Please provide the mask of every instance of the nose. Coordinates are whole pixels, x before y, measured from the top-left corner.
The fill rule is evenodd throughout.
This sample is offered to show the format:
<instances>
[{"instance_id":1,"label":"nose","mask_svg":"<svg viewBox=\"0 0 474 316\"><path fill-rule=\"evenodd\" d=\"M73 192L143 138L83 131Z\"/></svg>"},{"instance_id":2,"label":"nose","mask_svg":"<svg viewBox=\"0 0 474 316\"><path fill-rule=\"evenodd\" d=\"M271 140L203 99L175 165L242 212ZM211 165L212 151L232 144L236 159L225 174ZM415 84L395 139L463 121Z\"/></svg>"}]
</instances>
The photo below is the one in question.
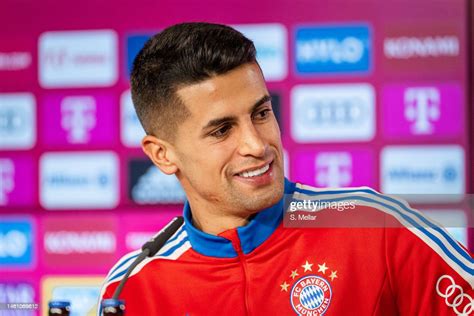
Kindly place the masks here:
<instances>
[{"instance_id":1,"label":"nose","mask_svg":"<svg viewBox=\"0 0 474 316\"><path fill-rule=\"evenodd\" d=\"M267 144L261 136L262 136L258 130L251 121L249 123L243 126L240 135L240 142L238 150L240 155L245 156L251 156L260 158L265 156L265 153L267 149Z\"/></svg>"}]
</instances>

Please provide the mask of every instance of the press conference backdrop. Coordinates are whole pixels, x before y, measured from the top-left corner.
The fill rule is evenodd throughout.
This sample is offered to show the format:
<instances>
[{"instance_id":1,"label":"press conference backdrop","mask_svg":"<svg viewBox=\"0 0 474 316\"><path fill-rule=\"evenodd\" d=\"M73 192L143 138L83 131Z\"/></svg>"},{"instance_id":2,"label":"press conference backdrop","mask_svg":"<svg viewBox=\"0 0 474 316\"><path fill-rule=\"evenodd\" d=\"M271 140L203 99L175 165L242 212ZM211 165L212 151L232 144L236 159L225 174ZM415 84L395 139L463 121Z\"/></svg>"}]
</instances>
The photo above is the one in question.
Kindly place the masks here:
<instances>
[{"instance_id":1,"label":"press conference backdrop","mask_svg":"<svg viewBox=\"0 0 474 316\"><path fill-rule=\"evenodd\" d=\"M0 311L0 315L36 315L50 298L72 300L73 315L93 315L100 283L108 269L124 254L137 248L181 210L184 194L175 178L163 175L145 158L139 146L143 133L132 106L128 81L132 60L149 36L174 23L185 21L209 21L231 24L254 41L282 131L286 162L286 174L290 179L319 187L369 186L387 193L406 194L413 204L433 217L456 219L451 232L466 246L474 247L468 235L468 207L459 200L461 194L472 191L470 169L472 138L469 97L469 47L468 2L459 0L375 1L211 1L94 1L68 2L3 0L0 14L0 302L37 302L41 308L37 311Z\"/></svg>"}]
</instances>

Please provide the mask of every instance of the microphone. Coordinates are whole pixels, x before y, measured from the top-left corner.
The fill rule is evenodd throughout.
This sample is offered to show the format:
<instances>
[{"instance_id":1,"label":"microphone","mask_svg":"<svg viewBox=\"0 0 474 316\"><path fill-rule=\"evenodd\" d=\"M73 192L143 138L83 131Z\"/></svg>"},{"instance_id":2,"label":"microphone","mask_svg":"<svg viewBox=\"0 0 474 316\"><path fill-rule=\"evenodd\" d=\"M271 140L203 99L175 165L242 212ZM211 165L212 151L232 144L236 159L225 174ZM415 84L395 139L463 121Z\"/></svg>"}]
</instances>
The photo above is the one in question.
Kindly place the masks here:
<instances>
[{"instance_id":1,"label":"microphone","mask_svg":"<svg viewBox=\"0 0 474 316\"><path fill-rule=\"evenodd\" d=\"M135 267L142 261L147 257L152 257L163 247L166 242L179 228L183 224L184 220L182 216L176 217L161 230L157 235L147 242L142 246L142 251L140 254L129 267L126 273L122 279L119 285L114 292L112 299L117 299L121 292L129 276Z\"/></svg>"}]
</instances>

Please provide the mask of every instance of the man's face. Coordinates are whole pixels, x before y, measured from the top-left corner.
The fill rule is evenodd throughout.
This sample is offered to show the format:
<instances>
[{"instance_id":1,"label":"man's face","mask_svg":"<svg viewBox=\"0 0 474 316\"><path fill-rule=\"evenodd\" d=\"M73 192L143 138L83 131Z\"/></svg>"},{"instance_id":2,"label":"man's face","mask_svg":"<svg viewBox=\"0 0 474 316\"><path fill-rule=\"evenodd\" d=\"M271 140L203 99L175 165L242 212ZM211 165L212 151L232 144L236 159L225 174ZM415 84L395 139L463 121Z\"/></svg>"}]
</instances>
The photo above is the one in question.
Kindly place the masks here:
<instances>
[{"instance_id":1,"label":"man's face","mask_svg":"<svg viewBox=\"0 0 474 316\"><path fill-rule=\"evenodd\" d=\"M207 211L229 212L234 215L251 214L277 203L283 193L284 183L282 149L279 127L273 112L269 95L260 68L254 62L239 67L223 75L216 76L203 82L186 86L177 90L177 94L191 113L190 117L179 125L174 144L177 160L178 176L190 202L207 208Z\"/></svg>"}]
</instances>

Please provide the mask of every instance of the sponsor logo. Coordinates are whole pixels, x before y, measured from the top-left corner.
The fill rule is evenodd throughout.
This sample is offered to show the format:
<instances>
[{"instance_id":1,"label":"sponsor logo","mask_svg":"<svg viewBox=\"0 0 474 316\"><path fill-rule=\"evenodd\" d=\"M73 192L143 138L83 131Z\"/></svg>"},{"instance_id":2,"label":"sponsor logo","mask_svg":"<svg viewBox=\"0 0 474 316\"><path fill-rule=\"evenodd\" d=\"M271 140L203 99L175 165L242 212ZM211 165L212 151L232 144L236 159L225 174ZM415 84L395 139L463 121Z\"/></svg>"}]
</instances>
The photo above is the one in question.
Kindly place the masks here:
<instances>
[{"instance_id":1,"label":"sponsor logo","mask_svg":"<svg viewBox=\"0 0 474 316\"><path fill-rule=\"evenodd\" d=\"M68 97L64 98L61 104L61 112L62 116L61 125L64 130L68 132L68 140L72 143L86 143L90 137L90 131L96 126L96 109L95 98L88 96L84 96L80 97Z\"/></svg>"},{"instance_id":2,"label":"sponsor logo","mask_svg":"<svg viewBox=\"0 0 474 316\"><path fill-rule=\"evenodd\" d=\"M0 52L0 71L17 71L24 70L28 68L32 65L32 58L31 53L27 52Z\"/></svg>"},{"instance_id":3,"label":"sponsor logo","mask_svg":"<svg viewBox=\"0 0 474 316\"><path fill-rule=\"evenodd\" d=\"M294 88L291 93L291 127L293 140L301 143L345 141L367 141L373 139L375 132L375 95L373 87L368 84L343 84L339 85L301 85Z\"/></svg>"},{"instance_id":4,"label":"sponsor logo","mask_svg":"<svg viewBox=\"0 0 474 316\"><path fill-rule=\"evenodd\" d=\"M155 33L143 34L136 34L128 36L127 35L126 42L127 47L126 45L127 52L126 50L127 60L127 72L128 76L131 74L133 63L137 55L151 36L157 32L153 32ZM128 82L128 77L127 80Z\"/></svg>"},{"instance_id":5,"label":"sponsor logo","mask_svg":"<svg viewBox=\"0 0 474 316\"><path fill-rule=\"evenodd\" d=\"M432 133L433 127L432 122L439 120L440 116L440 98L439 91L434 88L410 88L405 91L404 96L405 112L404 110L405 117L408 121L413 122L411 129L414 134L427 134Z\"/></svg>"},{"instance_id":6,"label":"sponsor logo","mask_svg":"<svg viewBox=\"0 0 474 316\"><path fill-rule=\"evenodd\" d=\"M275 23L273 24L236 25L234 27L241 32L248 38L253 41L257 51L257 59L265 77L265 81L279 81L284 79L287 75L288 64L287 63L287 31L285 25Z\"/></svg>"},{"instance_id":7,"label":"sponsor logo","mask_svg":"<svg viewBox=\"0 0 474 316\"><path fill-rule=\"evenodd\" d=\"M103 267L114 262L117 245L115 232L117 228L116 220L112 217L108 216L92 217L80 217L76 215L72 222L70 217L54 217L46 219L44 223L45 230L43 243L44 249L45 263L52 267L68 267L72 266L77 267Z\"/></svg>"},{"instance_id":8,"label":"sponsor logo","mask_svg":"<svg viewBox=\"0 0 474 316\"><path fill-rule=\"evenodd\" d=\"M451 73L460 71L464 65L462 56L463 52L462 30L457 22L452 21L447 23L440 24L434 23L425 24L421 23L413 24L388 24L383 31L384 32L383 47L383 57L382 65L385 69L387 74L394 73L414 74L419 77L421 73L434 73L439 74L440 71L445 71Z\"/></svg>"},{"instance_id":9,"label":"sponsor logo","mask_svg":"<svg viewBox=\"0 0 474 316\"><path fill-rule=\"evenodd\" d=\"M462 316L467 315L471 315L474 311L474 300L469 294L465 293L462 287L456 283L452 276L448 275L442 275L438 280L436 284L436 292L440 297L445 299L446 305L452 309L456 315Z\"/></svg>"},{"instance_id":10,"label":"sponsor logo","mask_svg":"<svg viewBox=\"0 0 474 316\"><path fill-rule=\"evenodd\" d=\"M11 149L15 150L22 149L31 149L34 145L36 141L36 110L35 99L33 95L29 93L20 93L16 94L0 94L0 150L5 149Z\"/></svg>"},{"instance_id":11,"label":"sponsor logo","mask_svg":"<svg viewBox=\"0 0 474 316\"><path fill-rule=\"evenodd\" d=\"M48 302L51 300L65 300L71 302L71 315L85 315L89 316L96 315L97 309L97 305L100 295L100 289L103 278L101 277L60 277L56 278L52 277L47 277L42 279L42 315L48 315Z\"/></svg>"},{"instance_id":12,"label":"sponsor logo","mask_svg":"<svg viewBox=\"0 0 474 316\"><path fill-rule=\"evenodd\" d=\"M115 101L113 96L108 94L100 94L94 93L94 95L80 95L52 94L45 97L44 104L45 106L42 115L43 124L49 128L42 130L45 143L49 146L60 146L101 145L109 145L115 143L116 119L114 116L115 106Z\"/></svg>"},{"instance_id":13,"label":"sponsor logo","mask_svg":"<svg viewBox=\"0 0 474 316\"><path fill-rule=\"evenodd\" d=\"M338 26L303 27L297 28L295 38L296 39L295 50L296 71L300 74L319 74L340 73L367 72L371 69L372 42L371 33L368 25L342 25Z\"/></svg>"},{"instance_id":14,"label":"sponsor logo","mask_svg":"<svg viewBox=\"0 0 474 316\"><path fill-rule=\"evenodd\" d=\"M185 199L185 194L179 182L174 175L167 175L162 172L148 160L137 159L129 161L129 196L136 204L152 204L161 203L165 204L174 203L183 203Z\"/></svg>"},{"instance_id":15,"label":"sponsor logo","mask_svg":"<svg viewBox=\"0 0 474 316\"><path fill-rule=\"evenodd\" d=\"M403 37L388 38L384 39L384 53L385 57L392 59L426 58L427 57L458 57L460 50L459 38L456 36L435 36L417 37L401 36Z\"/></svg>"},{"instance_id":16,"label":"sponsor logo","mask_svg":"<svg viewBox=\"0 0 474 316\"><path fill-rule=\"evenodd\" d=\"M41 35L39 41L39 81L42 87L47 88L72 87L109 86L113 85L117 79L117 44L118 40L115 32L111 30L99 30L95 31L80 31L46 32Z\"/></svg>"},{"instance_id":17,"label":"sponsor logo","mask_svg":"<svg viewBox=\"0 0 474 316\"><path fill-rule=\"evenodd\" d=\"M292 158L293 169L292 177L294 177L295 181L318 187L334 187L367 186L372 186L374 182L374 172L372 167L374 164L374 159L372 151L365 149L356 149L351 151L339 150L321 151L303 150L297 151Z\"/></svg>"},{"instance_id":18,"label":"sponsor logo","mask_svg":"<svg viewBox=\"0 0 474 316\"><path fill-rule=\"evenodd\" d=\"M383 91L384 115L384 124L385 134L390 138L398 138L403 137L410 138L414 136L429 136L438 138L447 137L456 137L461 135L464 129L463 118L463 98L461 89L458 84L436 84L420 86L402 85L395 84L386 86Z\"/></svg>"},{"instance_id":19,"label":"sponsor logo","mask_svg":"<svg viewBox=\"0 0 474 316\"><path fill-rule=\"evenodd\" d=\"M115 236L113 232L103 231L72 232L66 231L61 231L57 232L49 232L45 234L45 250L49 253L69 254L72 253L113 253L115 250Z\"/></svg>"},{"instance_id":20,"label":"sponsor logo","mask_svg":"<svg viewBox=\"0 0 474 316\"><path fill-rule=\"evenodd\" d=\"M462 147L454 145L448 145L446 146L387 146L382 150L381 159L381 188L386 193L403 195L407 200L414 201L445 202L449 203L461 199L465 189L465 182L464 151Z\"/></svg>"},{"instance_id":21,"label":"sponsor logo","mask_svg":"<svg viewBox=\"0 0 474 316\"><path fill-rule=\"evenodd\" d=\"M349 185L352 181L352 158L350 154L346 152L335 152L331 153L322 153L317 156L315 162L316 175L315 181L318 186L325 187L344 187Z\"/></svg>"},{"instance_id":22,"label":"sponsor logo","mask_svg":"<svg viewBox=\"0 0 474 316\"><path fill-rule=\"evenodd\" d=\"M36 72L35 65L36 53L34 53L37 47L36 38L33 36L19 36L13 32L7 32L2 35L2 39L0 43L0 91L18 91L21 86L21 90L30 91L32 86L36 86ZM3 138L0 134L0 140Z\"/></svg>"},{"instance_id":23,"label":"sponsor logo","mask_svg":"<svg viewBox=\"0 0 474 316\"><path fill-rule=\"evenodd\" d=\"M118 158L113 152L78 153L47 153L42 156L40 160L40 180L41 184L40 193L40 201L43 206L48 209L69 209L114 208L118 203L119 199L118 176Z\"/></svg>"},{"instance_id":24,"label":"sponsor logo","mask_svg":"<svg viewBox=\"0 0 474 316\"><path fill-rule=\"evenodd\" d=\"M34 258L33 239L34 241L33 232L33 222L28 219L5 219L5 218L0 221L0 267L19 268L32 267Z\"/></svg>"},{"instance_id":25,"label":"sponsor logo","mask_svg":"<svg viewBox=\"0 0 474 316\"><path fill-rule=\"evenodd\" d=\"M121 140L124 145L128 147L140 147L141 141L144 136L145 136L145 132L139 120L135 110L132 102L130 90L127 90L122 94L121 99Z\"/></svg>"}]
</instances>

